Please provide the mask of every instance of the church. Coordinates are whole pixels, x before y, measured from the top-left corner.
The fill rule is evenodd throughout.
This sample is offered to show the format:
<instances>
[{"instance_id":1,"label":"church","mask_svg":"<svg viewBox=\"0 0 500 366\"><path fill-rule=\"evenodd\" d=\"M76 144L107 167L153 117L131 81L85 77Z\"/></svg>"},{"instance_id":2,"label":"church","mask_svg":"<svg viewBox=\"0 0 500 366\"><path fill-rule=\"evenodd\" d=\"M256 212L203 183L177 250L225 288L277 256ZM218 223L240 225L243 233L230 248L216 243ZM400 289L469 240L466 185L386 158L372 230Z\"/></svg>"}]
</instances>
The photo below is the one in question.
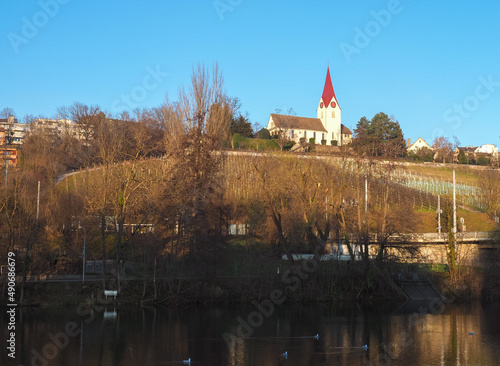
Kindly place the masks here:
<instances>
[{"instance_id":1,"label":"church","mask_svg":"<svg viewBox=\"0 0 500 366\"><path fill-rule=\"evenodd\" d=\"M312 118L275 114L271 114L266 128L269 130L271 135L275 136L283 132L290 140L297 142L309 142L312 138L316 144L339 146L349 144L352 138L352 132L345 126L341 124L341 109L334 91L333 85L331 79L329 67L328 66L323 92L318 105L317 112L317 118Z\"/></svg>"}]
</instances>

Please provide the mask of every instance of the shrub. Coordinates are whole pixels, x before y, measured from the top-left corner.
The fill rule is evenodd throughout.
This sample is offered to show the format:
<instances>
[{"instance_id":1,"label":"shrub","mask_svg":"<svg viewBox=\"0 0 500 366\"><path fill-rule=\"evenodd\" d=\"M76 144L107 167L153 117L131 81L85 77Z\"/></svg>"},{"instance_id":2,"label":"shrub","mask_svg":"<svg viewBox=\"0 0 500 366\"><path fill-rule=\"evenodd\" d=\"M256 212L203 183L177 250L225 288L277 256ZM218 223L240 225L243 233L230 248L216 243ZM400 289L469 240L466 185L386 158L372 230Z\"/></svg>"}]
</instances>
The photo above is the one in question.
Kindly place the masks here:
<instances>
[{"instance_id":1,"label":"shrub","mask_svg":"<svg viewBox=\"0 0 500 366\"><path fill-rule=\"evenodd\" d=\"M331 140L331 145L334 146L338 146L338 141L336 140Z\"/></svg>"},{"instance_id":2,"label":"shrub","mask_svg":"<svg viewBox=\"0 0 500 366\"><path fill-rule=\"evenodd\" d=\"M233 144L234 148L239 148L239 141L240 143L243 139L239 133L235 133L232 138L233 140Z\"/></svg>"},{"instance_id":3,"label":"shrub","mask_svg":"<svg viewBox=\"0 0 500 366\"><path fill-rule=\"evenodd\" d=\"M283 150L289 150L295 145L295 141L287 141L283 146Z\"/></svg>"},{"instance_id":4,"label":"shrub","mask_svg":"<svg viewBox=\"0 0 500 366\"><path fill-rule=\"evenodd\" d=\"M315 144L315 138L311 137L310 139L309 137L309 143L311 144Z\"/></svg>"},{"instance_id":5,"label":"shrub","mask_svg":"<svg viewBox=\"0 0 500 366\"><path fill-rule=\"evenodd\" d=\"M480 156L477 160L477 165L481 165L485 166L490 164L490 159L486 157L482 156Z\"/></svg>"},{"instance_id":6,"label":"shrub","mask_svg":"<svg viewBox=\"0 0 500 366\"><path fill-rule=\"evenodd\" d=\"M326 145L326 140L322 139L321 141L321 145Z\"/></svg>"},{"instance_id":7,"label":"shrub","mask_svg":"<svg viewBox=\"0 0 500 366\"><path fill-rule=\"evenodd\" d=\"M261 139L270 139L271 137L269 130L268 130L264 128L258 132L258 137Z\"/></svg>"}]
</instances>

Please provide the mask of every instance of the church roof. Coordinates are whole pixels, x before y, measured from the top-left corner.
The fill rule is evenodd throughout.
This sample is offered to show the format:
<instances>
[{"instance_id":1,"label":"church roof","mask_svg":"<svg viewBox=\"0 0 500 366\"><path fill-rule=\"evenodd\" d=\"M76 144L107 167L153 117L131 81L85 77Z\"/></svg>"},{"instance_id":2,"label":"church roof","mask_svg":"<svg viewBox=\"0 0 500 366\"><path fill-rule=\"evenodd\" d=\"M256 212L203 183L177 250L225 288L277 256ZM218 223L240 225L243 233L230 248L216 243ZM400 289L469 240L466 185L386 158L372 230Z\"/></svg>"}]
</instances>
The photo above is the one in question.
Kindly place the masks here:
<instances>
[{"instance_id":1,"label":"church roof","mask_svg":"<svg viewBox=\"0 0 500 366\"><path fill-rule=\"evenodd\" d=\"M328 66L327 73L324 88L322 96L322 99L327 107L330 103L332 99L335 99L337 106L339 104L337 98L336 98L330 74L329 68Z\"/></svg>"},{"instance_id":2,"label":"church roof","mask_svg":"<svg viewBox=\"0 0 500 366\"><path fill-rule=\"evenodd\" d=\"M292 116L286 115L275 114L271 114L272 119L274 123L277 128L288 129L305 130L309 130L323 132L327 132L320 119L316 118L312 118Z\"/></svg>"}]
</instances>

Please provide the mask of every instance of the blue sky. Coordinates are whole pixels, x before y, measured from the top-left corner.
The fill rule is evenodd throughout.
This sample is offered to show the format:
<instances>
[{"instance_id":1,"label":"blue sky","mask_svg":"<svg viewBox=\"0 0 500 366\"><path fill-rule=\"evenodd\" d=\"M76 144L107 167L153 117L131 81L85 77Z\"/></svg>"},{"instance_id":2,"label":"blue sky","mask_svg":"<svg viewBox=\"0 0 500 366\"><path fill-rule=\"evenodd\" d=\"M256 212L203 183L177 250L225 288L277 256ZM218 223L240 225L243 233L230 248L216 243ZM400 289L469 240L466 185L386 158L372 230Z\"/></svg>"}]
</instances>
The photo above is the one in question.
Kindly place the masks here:
<instances>
[{"instance_id":1,"label":"blue sky","mask_svg":"<svg viewBox=\"0 0 500 366\"><path fill-rule=\"evenodd\" d=\"M500 26L500 3L482 0L470 4L453 1L404 0L346 1L193 0L175 1L116 1L42 0L2 3L0 27L0 109L11 106L20 120L26 114L55 117L57 108L78 102L100 106L108 112L117 113L132 106L151 107L160 105L167 95L174 101L179 85L188 83L193 66L202 61L209 65L215 62L223 69L227 94L241 99L243 112L248 112L251 121L265 126L269 116L277 108L284 110L291 108L300 116L315 117L329 63L336 95L342 110L342 123L353 129L362 115L370 118L380 111L392 115L400 122L406 138L416 139L420 136L432 143L434 136L457 136L462 145L500 144Z\"/></svg>"}]
</instances>

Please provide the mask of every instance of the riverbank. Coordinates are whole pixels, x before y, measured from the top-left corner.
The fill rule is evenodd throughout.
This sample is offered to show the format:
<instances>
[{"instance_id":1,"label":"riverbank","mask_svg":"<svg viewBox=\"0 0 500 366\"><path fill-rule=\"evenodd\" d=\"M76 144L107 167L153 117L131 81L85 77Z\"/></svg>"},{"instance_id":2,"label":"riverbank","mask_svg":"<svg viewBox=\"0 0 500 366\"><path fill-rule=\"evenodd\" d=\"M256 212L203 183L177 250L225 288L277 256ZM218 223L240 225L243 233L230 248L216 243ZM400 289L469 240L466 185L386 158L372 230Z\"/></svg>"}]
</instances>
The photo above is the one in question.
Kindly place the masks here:
<instances>
[{"instance_id":1,"label":"riverbank","mask_svg":"<svg viewBox=\"0 0 500 366\"><path fill-rule=\"evenodd\" d=\"M472 299L495 300L500 298L500 277L497 269L464 269L459 280L453 284L444 270L400 264L380 268L373 264L367 271L361 263L332 263L318 263L316 268L301 266L302 270L293 272L285 266L276 269L276 273L251 276L223 276L208 278L192 277L157 279L156 284L149 278L145 287L142 278L129 278L122 282L122 288L116 299L112 297L105 298L101 281L85 282L29 282L25 283L23 303L19 302L20 284L16 285L16 299L20 306L64 306L102 304L129 305L147 306L157 304L168 306L181 306L187 304L244 304L269 299L284 303L304 303L397 302L406 300L405 296L394 280L396 274L408 277L416 276L430 280L437 292L458 299ZM4 290L1 305L7 304ZM113 291L117 288L115 284L107 287Z\"/></svg>"}]
</instances>

